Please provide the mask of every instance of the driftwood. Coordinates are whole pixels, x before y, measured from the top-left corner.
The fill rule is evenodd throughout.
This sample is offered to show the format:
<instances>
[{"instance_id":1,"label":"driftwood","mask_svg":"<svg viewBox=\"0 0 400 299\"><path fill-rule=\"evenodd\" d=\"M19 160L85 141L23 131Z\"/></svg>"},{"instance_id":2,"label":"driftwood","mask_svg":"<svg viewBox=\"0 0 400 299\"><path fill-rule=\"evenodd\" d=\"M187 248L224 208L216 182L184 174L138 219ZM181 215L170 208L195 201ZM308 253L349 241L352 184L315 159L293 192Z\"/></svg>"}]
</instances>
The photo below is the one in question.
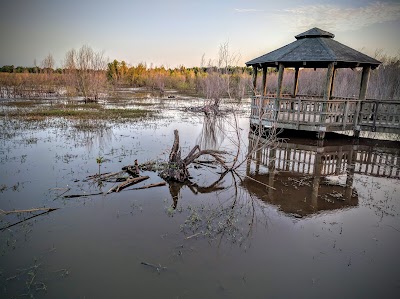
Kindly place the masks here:
<instances>
[{"instance_id":1,"label":"driftwood","mask_svg":"<svg viewBox=\"0 0 400 299\"><path fill-rule=\"evenodd\" d=\"M167 270L167 267L160 266L162 265L160 263L158 266L153 264L142 261L141 264L152 268L156 270L158 273L159 274L160 274L162 270Z\"/></svg>"},{"instance_id":2,"label":"driftwood","mask_svg":"<svg viewBox=\"0 0 400 299\"><path fill-rule=\"evenodd\" d=\"M101 180L105 180L111 177L113 177L117 175L120 175L124 172L122 171L118 172L114 172L110 173L110 172L99 174L91 175L86 178L89 179L94 179Z\"/></svg>"},{"instance_id":3,"label":"driftwood","mask_svg":"<svg viewBox=\"0 0 400 299\"><path fill-rule=\"evenodd\" d=\"M140 174L139 165L137 159L135 159L134 164L135 165L131 165L125 166L121 169L125 171L133 177L138 177Z\"/></svg>"},{"instance_id":4,"label":"driftwood","mask_svg":"<svg viewBox=\"0 0 400 299\"><path fill-rule=\"evenodd\" d=\"M47 214L53 211L58 210L58 208L50 208L43 212L32 216L24 219L15 223L9 225L0 229L0 231L2 231L19 224L31 219L42 215Z\"/></svg>"},{"instance_id":5,"label":"driftwood","mask_svg":"<svg viewBox=\"0 0 400 299\"><path fill-rule=\"evenodd\" d=\"M68 195L64 195L63 198L72 198L87 197L92 196L101 195L104 193L102 192L97 192L99 193L83 194L76 194Z\"/></svg>"},{"instance_id":6,"label":"driftwood","mask_svg":"<svg viewBox=\"0 0 400 299\"><path fill-rule=\"evenodd\" d=\"M166 182L157 182L159 183L155 183L147 185L140 187L129 189L130 190L138 190L151 188L161 186L165 186L166 184Z\"/></svg>"},{"instance_id":7,"label":"driftwood","mask_svg":"<svg viewBox=\"0 0 400 299\"><path fill-rule=\"evenodd\" d=\"M132 185L147 179L150 177L148 176L140 176L142 177L137 177L128 179L124 182L118 185L111 188L107 193L108 194L114 192L118 192Z\"/></svg>"},{"instance_id":8,"label":"driftwood","mask_svg":"<svg viewBox=\"0 0 400 299\"><path fill-rule=\"evenodd\" d=\"M226 169L228 168L220 155L226 154L226 152L214 150L201 150L197 144L183 160L181 156L181 151L179 143L179 135L178 130L174 130L174 141L169 157L168 167L160 173L161 177L166 180L172 180L182 182L188 180L190 176L188 171L187 166L192 163L198 158L203 155L210 155L220 164Z\"/></svg>"},{"instance_id":9,"label":"driftwood","mask_svg":"<svg viewBox=\"0 0 400 299\"><path fill-rule=\"evenodd\" d=\"M90 175L85 178L89 179L96 178L106 175L110 174L110 172L108 172L106 173L98 174Z\"/></svg>"},{"instance_id":10,"label":"driftwood","mask_svg":"<svg viewBox=\"0 0 400 299\"><path fill-rule=\"evenodd\" d=\"M0 214L8 215L9 214L26 213L41 211L49 212L50 211L58 209L56 208L34 208L32 209L19 210L5 211L0 209Z\"/></svg>"}]
</instances>

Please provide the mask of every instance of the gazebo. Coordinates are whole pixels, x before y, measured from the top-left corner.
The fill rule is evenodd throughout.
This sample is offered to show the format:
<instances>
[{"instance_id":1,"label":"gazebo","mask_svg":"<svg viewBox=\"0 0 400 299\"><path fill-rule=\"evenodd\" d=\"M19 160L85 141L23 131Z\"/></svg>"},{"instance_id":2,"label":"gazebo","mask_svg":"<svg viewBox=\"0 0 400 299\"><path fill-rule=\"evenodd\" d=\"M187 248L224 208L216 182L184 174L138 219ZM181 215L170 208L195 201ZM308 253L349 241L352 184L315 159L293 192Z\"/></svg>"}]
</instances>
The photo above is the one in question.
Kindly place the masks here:
<instances>
[{"instance_id":1,"label":"gazebo","mask_svg":"<svg viewBox=\"0 0 400 299\"><path fill-rule=\"evenodd\" d=\"M357 138L360 131L375 131L400 133L400 102L366 100L368 83L371 71L379 66L381 62L349 47L334 40L334 34L317 28L313 28L296 36L296 41L247 62L246 66L253 66L253 84L254 96L252 102L251 123L256 126L261 122L264 127L270 127L275 126L279 128L312 131L317 132L319 138L324 138L326 131L342 131L353 130ZM359 98L340 98L332 96L335 73L338 68L362 68ZM326 68L327 72L323 96L297 95L299 72L300 68ZM276 95L271 97L266 95L267 71L269 67L278 68L278 82ZM285 68L291 68L295 70L293 91L291 95L282 95L282 85ZM262 69L262 94L257 95L256 89L258 69Z\"/></svg>"}]
</instances>

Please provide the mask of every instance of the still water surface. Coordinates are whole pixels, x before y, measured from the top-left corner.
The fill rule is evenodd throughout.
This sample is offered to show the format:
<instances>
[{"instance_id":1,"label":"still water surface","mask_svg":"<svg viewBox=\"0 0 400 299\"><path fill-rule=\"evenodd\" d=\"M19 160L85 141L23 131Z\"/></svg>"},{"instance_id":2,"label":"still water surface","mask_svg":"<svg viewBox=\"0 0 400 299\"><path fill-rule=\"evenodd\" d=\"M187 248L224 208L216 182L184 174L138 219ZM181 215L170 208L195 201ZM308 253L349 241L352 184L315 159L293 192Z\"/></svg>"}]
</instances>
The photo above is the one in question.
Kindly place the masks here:
<instances>
[{"instance_id":1,"label":"still water surface","mask_svg":"<svg viewBox=\"0 0 400 299\"><path fill-rule=\"evenodd\" d=\"M211 125L200 115L182 110L182 102L147 100L158 105L164 118L136 123L112 124L96 132L82 132L64 120L37 127L31 124L21 124L15 135L2 133L0 155L0 209L5 210L51 207L60 209L0 231L0 293L2 298L12 298L24 295L40 298L335 298L396 298L400 292L400 170L399 143L366 142L354 145L351 141L334 140L321 145L315 140L290 137L278 146L263 149L253 154L251 163L244 163L237 176L229 173L221 177L221 167L191 166L192 184L175 184L144 190L130 190L117 193L77 198L63 198L61 194L87 194L107 190L114 184L99 185L85 178L98 172L97 156L107 159L101 166L101 172L115 172L137 159L140 163L150 160L167 160L173 140L173 130L178 128L183 153L187 153L197 142L232 150L231 140L222 131L231 132L232 119L217 121L212 142L207 138ZM244 150L254 139L249 133L249 123L245 108L239 119ZM2 215L0 224L3 228L29 216ZM143 172L151 178L137 186L163 181L154 172ZM257 183L255 179L271 187Z\"/></svg>"}]
</instances>

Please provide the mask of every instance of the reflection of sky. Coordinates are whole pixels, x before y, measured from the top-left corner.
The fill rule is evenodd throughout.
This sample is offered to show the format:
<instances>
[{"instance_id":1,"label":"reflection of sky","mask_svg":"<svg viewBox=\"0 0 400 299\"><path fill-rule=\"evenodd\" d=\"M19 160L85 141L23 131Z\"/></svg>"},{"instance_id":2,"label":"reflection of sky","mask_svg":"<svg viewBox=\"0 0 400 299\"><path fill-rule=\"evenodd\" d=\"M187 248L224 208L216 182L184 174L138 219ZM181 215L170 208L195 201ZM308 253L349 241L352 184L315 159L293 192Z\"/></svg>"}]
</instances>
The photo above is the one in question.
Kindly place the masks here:
<instances>
[{"instance_id":1,"label":"reflection of sky","mask_svg":"<svg viewBox=\"0 0 400 299\"><path fill-rule=\"evenodd\" d=\"M345 1L319 1L311 0L301 1L264 1L258 0L244 1L129 1L125 0L115 1L59 1L41 0L35 1L8 0L2 1L1 8L3 13L0 23L1 52L0 65L9 64L31 66L36 57L38 65L48 53L52 53L59 67L67 50L87 44L100 51L104 49L106 56L135 64L142 62L161 64L172 67L180 65L192 66L200 64L201 57L204 53L207 60L216 58L219 44L229 41L232 51L241 53L240 65L259 55L275 49L294 40L295 35L315 26L334 33L337 40L372 55L377 48L381 48L390 55L395 55L400 47L398 31L400 24L400 4L396 1L371 1L367 0Z\"/></svg>"}]
</instances>

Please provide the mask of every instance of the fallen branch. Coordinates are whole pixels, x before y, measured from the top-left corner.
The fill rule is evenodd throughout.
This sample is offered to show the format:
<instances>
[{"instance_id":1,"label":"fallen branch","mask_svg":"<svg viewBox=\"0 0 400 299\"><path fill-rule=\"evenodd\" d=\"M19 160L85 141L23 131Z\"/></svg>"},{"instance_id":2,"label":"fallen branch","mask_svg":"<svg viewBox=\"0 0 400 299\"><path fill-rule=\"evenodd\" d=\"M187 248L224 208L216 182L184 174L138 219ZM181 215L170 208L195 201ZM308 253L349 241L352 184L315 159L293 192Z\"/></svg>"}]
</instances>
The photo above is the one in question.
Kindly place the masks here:
<instances>
[{"instance_id":1,"label":"fallen branch","mask_svg":"<svg viewBox=\"0 0 400 299\"><path fill-rule=\"evenodd\" d=\"M52 208L47 211L37 214L20 221L13 224L11 224L7 226L0 229L0 231L2 231L11 227L19 224L26 221L36 217L40 216L44 214L47 214L53 211L58 210L58 208Z\"/></svg>"},{"instance_id":2,"label":"fallen branch","mask_svg":"<svg viewBox=\"0 0 400 299\"><path fill-rule=\"evenodd\" d=\"M119 185L113 187L106 193L108 194L114 192L118 192L132 185L140 182L149 178L149 176L143 176L139 177L131 178L127 180Z\"/></svg>"},{"instance_id":3,"label":"fallen branch","mask_svg":"<svg viewBox=\"0 0 400 299\"><path fill-rule=\"evenodd\" d=\"M55 210L52 208L34 208L32 209L19 210L5 211L0 209L0 214L8 215L9 214L23 213L27 213L41 211L45 211L47 212L51 210Z\"/></svg>"},{"instance_id":4,"label":"fallen branch","mask_svg":"<svg viewBox=\"0 0 400 299\"><path fill-rule=\"evenodd\" d=\"M203 233L204 232L200 232L196 233L192 235L185 238L187 240L195 237L199 235L202 235Z\"/></svg>"},{"instance_id":5,"label":"fallen branch","mask_svg":"<svg viewBox=\"0 0 400 299\"><path fill-rule=\"evenodd\" d=\"M99 193L83 194L78 194L66 195L62 197L64 198L74 198L85 197L98 195L102 195L104 193L102 192L97 192Z\"/></svg>"},{"instance_id":6,"label":"fallen branch","mask_svg":"<svg viewBox=\"0 0 400 299\"><path fill-rule=\"evenodd\" d=\"M102 175L101 178L103 180L107 178L122 174L124 172L122 171L118 172L116 172Z\"/></svg>"},{"instance_id":7,"label":"fallen branch","mask_svg":"<svg viewBox=\"0 0 400 299\"><path fill-rule=\"evenodd\" d=\"M67 187L68 188L53 188L48 190L61 190L65 191L55 197L53 200L53 201L57 199L69 191L70 191L71 188Z\"/></svg>"},{"instance_id":8,"label":"fallen branch","mask_svg":"<svg viewBox=\"0 0 400 299\"><path fill-rule=\"evenodd\" d=\"M136 190L145 189L161 186L165 186L166 184L166 182L157 182L159 183L155 183L147 185L140 187L129 189L132 190Z\"/></svg>"},{"instance_id":9,"label":"fallen branch","mask_svg":"<svg viewBox=\"0 0 400 299\"><path fill-rule=\"evenodd\" d=\"M110 174L110 172L106 172L108 173L96 174L87 176L86 178L89 179L101 177L101 176Z\"/></svg>"},{"instance_id":10,"label":"fallen branch","mask_svg":"<svg viewBox=\"0 0 400 299\"><path fill-rule=\"evenodd\" d=\"M124 172L122 171L118 172L109 173L111 172L109 172L101 174L97 174L88 176L87 179L95 179L104 180L111 177L122 174Z\"/></svg>"},{"instance_id":11,"label":"fallen branch","mask_svg":"<svg viewBox=\"0 0 400 299\"><path fill-rule=\"evenodd\" d=\"M148 266L157 270L158 274L160 274L160 271L163 270L167 270L167 267L162 267L160 264L157 266L153 264L145 262L142 261L141 264L147 266Z\"/></svg>"},{"instance_id":12,"label":"fallen branch","mask_svg":"<svg viewBox=\"0 0 400 299\"><path fill-rule=\"evenodd\" d=\"M242 176L254 181L266 187L271 189L276 190L276 188L268 185L251 177L245 174L241 173L237 171L235 171L237 174L242 175Z\"/></svg>"}]
</instances>

